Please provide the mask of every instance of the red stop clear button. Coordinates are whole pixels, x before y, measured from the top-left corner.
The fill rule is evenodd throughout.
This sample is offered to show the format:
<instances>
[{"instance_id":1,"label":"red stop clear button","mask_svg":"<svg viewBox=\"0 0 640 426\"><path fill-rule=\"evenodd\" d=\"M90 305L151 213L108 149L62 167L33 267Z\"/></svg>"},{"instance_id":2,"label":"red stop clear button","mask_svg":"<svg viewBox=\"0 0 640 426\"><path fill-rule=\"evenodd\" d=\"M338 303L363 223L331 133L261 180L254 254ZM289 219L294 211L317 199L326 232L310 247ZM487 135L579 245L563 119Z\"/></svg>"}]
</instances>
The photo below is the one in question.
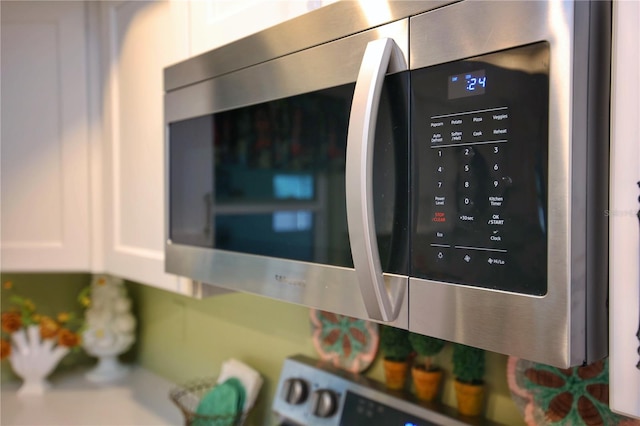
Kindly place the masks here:
<instances>
[{"instance_id":1,"label":"red stop clear button","mask_svg":"<svg viewBox=\"0 0 640 426\"><path fill-rule=\"evenodd\" d=\"M446 222L446 216L444 212L434 212L434 215L431 222L442 223Z\"/></svg>"}]
</instances>

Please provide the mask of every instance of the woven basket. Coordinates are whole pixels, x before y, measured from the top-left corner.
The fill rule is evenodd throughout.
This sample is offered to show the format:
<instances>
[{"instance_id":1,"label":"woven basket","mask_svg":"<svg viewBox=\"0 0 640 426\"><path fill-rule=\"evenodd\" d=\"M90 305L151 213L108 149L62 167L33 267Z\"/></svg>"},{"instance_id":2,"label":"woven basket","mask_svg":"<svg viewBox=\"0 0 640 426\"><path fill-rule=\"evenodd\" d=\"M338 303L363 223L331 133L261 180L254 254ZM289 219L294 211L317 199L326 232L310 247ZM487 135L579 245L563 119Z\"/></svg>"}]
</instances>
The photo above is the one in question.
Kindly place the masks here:
<instances>
[{"instance_id":1,"label":"woven basket","mask_svg":"<svg viewBox=\"0 0 640 426\"><path fill-rule=\"evenodd\" d=\"M210 392L216 385L216 378L203 378L190 381L171 390L169 394L171 400L177 405L184 415L186 426L243 426L250 409L235 415L221 416L210 416L202 415L197 413L197 408L203 396Z\"/></svg>"}]
</instances>

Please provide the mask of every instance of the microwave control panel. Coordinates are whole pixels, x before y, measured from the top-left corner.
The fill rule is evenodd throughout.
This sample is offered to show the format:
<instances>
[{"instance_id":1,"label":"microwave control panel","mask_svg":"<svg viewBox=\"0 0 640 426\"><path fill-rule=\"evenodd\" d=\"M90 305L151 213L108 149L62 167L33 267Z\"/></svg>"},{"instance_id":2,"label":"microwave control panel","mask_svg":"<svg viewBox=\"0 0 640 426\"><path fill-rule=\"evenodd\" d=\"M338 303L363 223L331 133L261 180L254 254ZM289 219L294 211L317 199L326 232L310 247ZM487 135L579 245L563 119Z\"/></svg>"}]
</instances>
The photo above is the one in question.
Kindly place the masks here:
<instances>
[{"instance_id":1,"label":"microwave control panel","mask_svg":"<svg viewBox=\"0 0 640 426\"><path fill-rule=\"evenodd\" d=\"M547 190L548 180L547 165L548 139L549 45L543 42L463 60L412 71L413 100L412 119L412 198L413 203L412 276L425 279L533 295L545 295L547 290Z\"/></svg>"}]
</instances>

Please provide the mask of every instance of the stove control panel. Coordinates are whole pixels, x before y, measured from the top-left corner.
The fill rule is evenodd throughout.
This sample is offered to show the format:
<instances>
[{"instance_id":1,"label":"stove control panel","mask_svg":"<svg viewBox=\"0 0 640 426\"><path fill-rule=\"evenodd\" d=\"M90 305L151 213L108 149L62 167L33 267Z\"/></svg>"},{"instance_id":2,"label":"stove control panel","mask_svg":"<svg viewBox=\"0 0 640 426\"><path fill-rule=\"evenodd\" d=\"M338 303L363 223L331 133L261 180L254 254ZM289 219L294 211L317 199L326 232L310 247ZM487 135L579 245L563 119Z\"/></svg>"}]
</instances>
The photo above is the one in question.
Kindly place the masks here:
<instances>
[{"instance_id":1,"label":"stove control panel","mask_svg":"<svg viewBox=\"0 0 640 426\"><path fill-rule=\"evenodd\" d=\"M285 360L272 406L274 414L278 416L281 422L288 425L347 426L367 424L381 424L393 426L429 426L444 425L459 426L471 424L458 416L455 410L449 407L421 403L410 394L387 390L383 384L335 367L327 363L299 355ZM471 425L496 425L487 420L476 417Z\"/></svg>"}]
</instances>

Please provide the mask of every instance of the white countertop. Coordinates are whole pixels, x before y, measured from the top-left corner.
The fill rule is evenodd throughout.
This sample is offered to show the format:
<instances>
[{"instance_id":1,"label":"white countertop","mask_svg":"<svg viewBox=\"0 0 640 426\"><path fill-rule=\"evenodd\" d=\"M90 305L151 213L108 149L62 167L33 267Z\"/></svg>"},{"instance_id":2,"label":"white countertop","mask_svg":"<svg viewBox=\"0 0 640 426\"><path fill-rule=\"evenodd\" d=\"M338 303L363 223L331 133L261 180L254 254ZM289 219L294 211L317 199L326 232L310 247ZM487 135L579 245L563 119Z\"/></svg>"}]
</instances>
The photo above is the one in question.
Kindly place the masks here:
<instances>
[{"instance_id":1,"label":"white countertop","mask_svg":"<svg viewBox=\"0 0 640 426\"><path fill-rule=\"evenodd\" d=\"M169 398L168 394L174 384L140 367L134 367L128 376L115 383L104 385L92 383L86 380L83 375L86 370L80 370L53 376L50 380L52 387L42 396L17 396L16 392L20 386L19 382L3 383L0 388L0 424L4 426L25 425L32 426L41 425L116 426L179 425L184 424L183 416L177 407Z\"/></svg>"}]
</instances>

